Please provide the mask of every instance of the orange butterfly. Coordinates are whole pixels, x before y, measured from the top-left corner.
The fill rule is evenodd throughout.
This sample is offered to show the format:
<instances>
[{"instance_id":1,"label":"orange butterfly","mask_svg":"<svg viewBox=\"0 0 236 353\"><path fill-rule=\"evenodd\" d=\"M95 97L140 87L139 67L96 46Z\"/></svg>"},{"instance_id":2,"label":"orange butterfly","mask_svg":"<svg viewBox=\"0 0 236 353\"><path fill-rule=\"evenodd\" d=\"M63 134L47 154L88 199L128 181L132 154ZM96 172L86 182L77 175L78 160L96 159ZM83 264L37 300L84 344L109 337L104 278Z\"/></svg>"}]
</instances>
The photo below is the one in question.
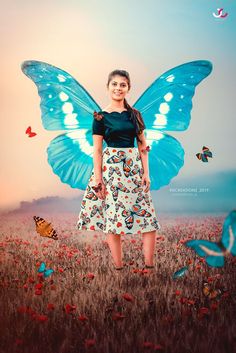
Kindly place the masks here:
<instances>
[{"instance_id":1,"label":"orange butterfly","mask_svg":"<svg viewBox=\"0 0 236 353\"><path fill-rule=\"evenodd\" d=\"M213 289L213 287L209 285L208 281L203 283L203 289L202 287L203 294L207 297L211 299L214 299L220 296L222 292L220 289Z\"/></svg>"},{"instance_id":2,"label":"orange butterfly","mask_svg":"<svg viewBox=\"0 0 236 353\"><path fill-rule=\"evenodd\" d=\"M51 238L55 240L58 240L58 236L56 232L51 225L51 223L46 222L43 218L36 216L33 217L33 218L36 224L36 232L40 234L40 236L47 237Z\"/></svg>"}]
</instances>

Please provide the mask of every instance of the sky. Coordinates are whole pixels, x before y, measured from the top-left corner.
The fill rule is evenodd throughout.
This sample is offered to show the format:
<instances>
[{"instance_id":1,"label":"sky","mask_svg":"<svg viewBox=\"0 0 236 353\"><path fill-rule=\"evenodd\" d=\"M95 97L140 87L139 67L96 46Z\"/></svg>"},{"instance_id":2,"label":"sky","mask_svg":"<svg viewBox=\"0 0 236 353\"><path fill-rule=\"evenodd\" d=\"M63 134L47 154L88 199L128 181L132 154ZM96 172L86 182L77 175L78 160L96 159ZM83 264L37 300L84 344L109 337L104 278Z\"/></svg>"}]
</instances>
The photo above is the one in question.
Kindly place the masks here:
<instances>
[{"instance_id":1,"label":"sky","mask_svg":"<svg viewBox=\"0 0 236 353\"><path fill-rule=\"evenodd\" d=\"M185 151L185 164L177 176L178 180L216 173L236 170L236 160L235 117L234 106L236 86L236 46L235 42L236 26L236 1L230 0L147 0L143 1L125 0L115 1L73 0L29 1L28 0L2 2L0 18L1 77L0 86L1 101L0 110L0 141L1 145L0 154L1 167L0 172L0 210L15 208L23 200L27 201L46 196L76 197L83 194L83 190L73 189L68 185L61 182L58 176L54 174L47 160L46 149L51 140L62 132L44 130L41 119L40 101L35 84L21 72L21 63L26 60L35 60L44 61L61 68L76 78L102 108L109 104L109 99L106 89L106 83L109 72L117 68L127 70L131 78L131 89L128 100L131 106L149 85L164 72L183 63L196 60L210 60L214 67L210 75L197 86L194 97L189 128L181 132L169 132L180 141ZM207 163L199 163L195 155L203 145L208 145L215 157ZM217 13L217 8L223 8L229 15L224 18L214 18L213 12ZM37 134L36 138L28 138L24 131L30 125Z\"/></svg>"}]
</instances>

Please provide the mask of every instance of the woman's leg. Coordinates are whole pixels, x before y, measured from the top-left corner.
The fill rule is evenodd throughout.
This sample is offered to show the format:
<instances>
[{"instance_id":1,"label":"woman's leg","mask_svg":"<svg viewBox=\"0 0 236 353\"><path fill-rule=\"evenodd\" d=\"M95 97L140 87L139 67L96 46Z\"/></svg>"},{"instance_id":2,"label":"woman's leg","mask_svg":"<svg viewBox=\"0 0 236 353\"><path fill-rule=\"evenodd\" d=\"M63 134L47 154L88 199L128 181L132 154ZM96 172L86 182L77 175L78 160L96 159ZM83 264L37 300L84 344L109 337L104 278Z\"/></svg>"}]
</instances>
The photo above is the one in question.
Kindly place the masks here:
<instances>
[{"instance_id":1,"label":"woman's leg","mask_svg":"<svg viewBox=\"0 0 236 353\"><path fill-rule=\"evenodd\" d=\"M115 266L117 267L121 267L123 266L122 259L122 253L121 240L121 236L116 234L110 233L108 233L107 236L107 240L114 262Z\"/></svg>"},{"instance_id":2,"label":"woman's leg","mask_svg":"<svg viewBox=\"0 0 236 353\"><path fill-rule=\"evenodd\" d=\"M153 260L154 258L155 249L156 239L156 230L153 230L155 231L141 233L143 234L143 250L145 261L145 265L152 266L154 266Z\"/></svg>"}]
</instances>

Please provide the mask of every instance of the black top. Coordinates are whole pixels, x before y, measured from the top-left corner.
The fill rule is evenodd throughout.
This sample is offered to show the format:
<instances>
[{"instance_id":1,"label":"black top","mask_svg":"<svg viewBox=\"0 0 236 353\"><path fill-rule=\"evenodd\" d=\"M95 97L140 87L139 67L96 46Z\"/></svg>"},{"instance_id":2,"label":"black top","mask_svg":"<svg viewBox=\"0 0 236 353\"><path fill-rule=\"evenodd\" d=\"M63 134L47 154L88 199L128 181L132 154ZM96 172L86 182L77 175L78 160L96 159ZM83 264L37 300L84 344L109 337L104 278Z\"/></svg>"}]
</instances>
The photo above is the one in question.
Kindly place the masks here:
<instances>
[{"instance_id":1,"label":"black top","mask_svg":"<svg viewBox=\"0 0 236 353\"><path fill-rule=\"evenodd\" d=\"M100 111L98 113L103 115L103 118L101 120L97 120L94 118L92 126L92 134L101 135L103 136L106 143L108 147L134 147L134 140L136 136L135 127L133 123L130 119L129 112L124 110L120 113L115 111L112 112Z\"/></svg>"}]
</instances>

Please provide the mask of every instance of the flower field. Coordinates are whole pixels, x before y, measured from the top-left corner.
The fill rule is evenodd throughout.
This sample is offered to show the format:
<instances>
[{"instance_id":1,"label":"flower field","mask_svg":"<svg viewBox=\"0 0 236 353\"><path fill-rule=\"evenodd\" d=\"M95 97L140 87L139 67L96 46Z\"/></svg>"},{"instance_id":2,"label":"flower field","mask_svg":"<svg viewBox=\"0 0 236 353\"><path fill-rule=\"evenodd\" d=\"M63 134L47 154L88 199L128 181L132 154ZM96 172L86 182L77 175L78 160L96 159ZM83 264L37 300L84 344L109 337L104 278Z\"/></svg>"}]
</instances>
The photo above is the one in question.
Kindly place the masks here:
<instances>
[{"instance_id":1,"label":"flower field","mask_svg":"<svg viewBox=\"0 0 236 353\"><path fill-rule=\"evenodd\" d=\"M36 231L33 214L4 215L1 219L0 232L0 259L1 269L0 288L1 310L0 333L0 351L6 353L81 353L85 352L120 353L166 352L171 353L231 353L235 352L236 336L236 258L231 255L226 257L224 267L217 268L209 267L204 260L183 244L187 239L206 239L212 241L220 241L224 216L188 217L174 218L170 216L158 217L162 228L157 233L157 239L154 271L144 269L141 235L130 235L122 236L123 256L126 266L123 271L114 271L110 251L103 232L81 231L76 230L77 215L69 213L37 215L52 223L58 235L58 240L41 237ZM186 266L188 270L181 276L175 279L172 274ZM54 270L47 276L45 271L37 272L43 262L47 269Z\"/></svg>"}]
</instances>

